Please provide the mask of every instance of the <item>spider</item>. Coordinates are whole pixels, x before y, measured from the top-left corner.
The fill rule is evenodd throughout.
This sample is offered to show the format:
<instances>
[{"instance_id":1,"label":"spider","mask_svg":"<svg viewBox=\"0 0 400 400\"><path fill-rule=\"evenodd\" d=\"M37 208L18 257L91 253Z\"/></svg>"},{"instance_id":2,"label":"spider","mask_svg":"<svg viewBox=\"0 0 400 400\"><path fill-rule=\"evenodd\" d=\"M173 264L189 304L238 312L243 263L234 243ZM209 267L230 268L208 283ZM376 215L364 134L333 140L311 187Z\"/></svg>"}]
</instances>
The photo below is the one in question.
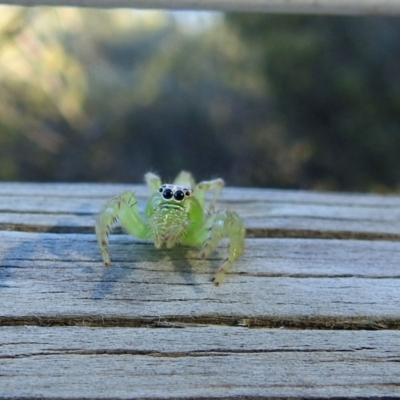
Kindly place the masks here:
<instances>
[{"instance_id":1,"label":"spider","mask_svg":"<svg viewBox=\"0 0 400 400\"><path fill-rule=\"evenodd\" d=\"M152 173L145 173L145 180L150 191L150 197L145 207L143 218L139 215L136 196L131 191L126 191L108 201L100 213L95 228L102 256L105 266L109 266L111 262L108 249L108 235L113 225L119 220L127 232L137 237L153 240L156 248L160 248L164 243L167 248L171 248L177 244L192 246L201 246L200 257L205 259L223 237L229 238L228 255L211 281L217 286L220 285L225 275L230 269L235 260L243 253L244 249L245 228L241 218L235 211L215 211L214 207L220 191L224 184L222 178L201 182L196 185L190 172L182 171L176 178L172 184L162 183L160 177ZM205 194L206 190L213 190L214 194L207 211L205 209Z\"/></svg>"}]
</instances>

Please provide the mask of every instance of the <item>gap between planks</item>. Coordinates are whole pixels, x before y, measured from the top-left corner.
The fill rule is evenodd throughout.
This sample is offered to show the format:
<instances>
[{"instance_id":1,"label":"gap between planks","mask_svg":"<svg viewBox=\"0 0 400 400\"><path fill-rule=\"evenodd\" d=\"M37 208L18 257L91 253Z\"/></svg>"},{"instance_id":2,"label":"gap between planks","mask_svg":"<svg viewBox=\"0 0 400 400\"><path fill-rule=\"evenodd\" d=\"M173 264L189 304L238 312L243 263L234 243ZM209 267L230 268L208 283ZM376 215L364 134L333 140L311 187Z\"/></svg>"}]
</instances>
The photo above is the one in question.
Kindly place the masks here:
<instances>
[{"instance_id":1,"label":"gap between planks","mask_svg":"<svg viewBox=\"0 0 400 400\"><path fill-rule=\"evenodd\" d=\"M297 229L289 228L246 228L246 238L301 238L316 239L369 240L391 241L400 242L400 233L376 232L360 231L330 230ZM35 233L49 233L84 234L94 234L94 229L93 225L87 226L56 225L52 226L21 223L0 223L0 231L30 232ZM118 226L113 229L112 234L123 234L127 233L120 227Z\"/></svg>"},{"instance_id":2,"label":"gap between planks","mask_svg":"<svg viewBox=\"0 0 400 400\"><path fill-rule=\"evenodd\" d=\"M222 326L254 328L302 330L366 330L370 331L379 330L400 330L400 318L395 317L375 318L369 316L359 317L310 316L298 317L261 316L246 318L238 318L237 316L211 315L179 316L147 317L86 316L68 315L41 315L39 316L20 316L16 317L0 316L0 326L27 326L50 327L73 326L107 328L119 327L134 328L162 328L177 329L207 326Z\"/></svg>"}]
</instances>

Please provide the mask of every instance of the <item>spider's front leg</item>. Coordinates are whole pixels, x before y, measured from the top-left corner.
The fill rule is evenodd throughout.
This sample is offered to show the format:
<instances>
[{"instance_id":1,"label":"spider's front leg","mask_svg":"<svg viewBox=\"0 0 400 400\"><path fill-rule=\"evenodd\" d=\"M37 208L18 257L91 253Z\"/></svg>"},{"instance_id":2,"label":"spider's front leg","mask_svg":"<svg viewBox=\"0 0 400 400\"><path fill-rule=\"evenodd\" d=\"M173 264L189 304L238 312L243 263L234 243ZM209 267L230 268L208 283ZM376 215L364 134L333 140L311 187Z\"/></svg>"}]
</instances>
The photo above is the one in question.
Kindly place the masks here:
<instances>
[{"instance_id":1,"label":"spider's front leg","mask_svg":"<svg viewBox=\"0 0 400 400\"><path fill-rule=\"evenodd\" d=\"M145 181L150 191L150 194L152 194L156 193L159 189L161 185L161 178L157 175L153 173L149 172L145 174Z\"/></svg>"},{"instance_id":2,"label":"spider's front leg","mask_svg":"<svg viewBox=\"0 0 400 400\"><path fill-rule=\"evenodd\" d=\"M110 258L108 250L108 236L114 224L119 220L128 233L141 238L144 238L148 236L148 231L147 226L140 218L137 207L137 200L135 196L132 192L126 191L116 197L109 200L100 213L98 217L95 229L103 260L106 266L110 266Z\"/></svg>"},{"instance_id":3,"label":"spider's front leg","mask_svg":"<svg viewBox=\"0 0 400 400\"><path fill-rule=\"evenodd\" d=\"M205 192L210 190L214 190L213 197L208 207L208 211L213 211L218 197L221 190L225 183L221 178L208 181L203 181L198 183L195 189L195 195L202 207L204 207L205 199Z\"/></svg>"},{"instance_id":4,"label":"spider's front leg","mask_svg":"<svg viewBox=\"0 0 400 400\"><path fill-rule=\"evenodd\" d=\"M242 220L236 212L226 211L220 211L208 216L205 225L208 234L204 242L200 255L203 258L207 257L216 246L221 239L225 237L229 239L228 257L224 261L212 280L215 285L219 286L225 275L230 269L234 261L243 253L244 249L245 228Z\"/></svg>"}]
</instances>

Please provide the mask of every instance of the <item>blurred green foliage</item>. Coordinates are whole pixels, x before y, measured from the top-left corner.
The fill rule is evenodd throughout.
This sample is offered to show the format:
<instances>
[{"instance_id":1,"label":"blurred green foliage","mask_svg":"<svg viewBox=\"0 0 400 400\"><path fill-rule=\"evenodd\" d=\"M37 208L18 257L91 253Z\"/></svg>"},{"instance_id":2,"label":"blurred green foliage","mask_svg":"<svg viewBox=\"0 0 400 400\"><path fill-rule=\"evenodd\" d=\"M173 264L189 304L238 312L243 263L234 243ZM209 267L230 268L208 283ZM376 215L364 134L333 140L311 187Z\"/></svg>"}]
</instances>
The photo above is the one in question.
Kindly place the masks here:
<instances>
[{"instance_id":1,"label":"blurred green foliage","mask_svg":"<svg viewBox=\"0 0 400 400\"><path fill-rule=\"evenodd\" d=\"M268 83L274 107L274 115L287 133L291 143L303 143L309 154L302 164L298 184L303 187L317 187L340 190L398 190L400 179L400 159L397 154L400 147L400 41L400 22L398 18L359 17L355 18L339 17L232 15L228 19L238 27L248 43L260 59L260 67Z\"/></svg>"},{"instance_id":2,"label":"blurred green foliage","mask_svg":"<svg viewBox=\"0 0 400 400\"><path fill-rule=\"evenodd\" d=\"M0 180L69 181L105 181L138 182L149 169L171 179L181 169L191 170L199 180L222 175L231 185L354 190L394 191L399 189L400 164L396 149L400 147L400 25L398 19L251 15L233 14L193 31L169 13L122 10L109 11L66 8L18 8L1 6L0 14Z\"/></svg>"}]
</instances>

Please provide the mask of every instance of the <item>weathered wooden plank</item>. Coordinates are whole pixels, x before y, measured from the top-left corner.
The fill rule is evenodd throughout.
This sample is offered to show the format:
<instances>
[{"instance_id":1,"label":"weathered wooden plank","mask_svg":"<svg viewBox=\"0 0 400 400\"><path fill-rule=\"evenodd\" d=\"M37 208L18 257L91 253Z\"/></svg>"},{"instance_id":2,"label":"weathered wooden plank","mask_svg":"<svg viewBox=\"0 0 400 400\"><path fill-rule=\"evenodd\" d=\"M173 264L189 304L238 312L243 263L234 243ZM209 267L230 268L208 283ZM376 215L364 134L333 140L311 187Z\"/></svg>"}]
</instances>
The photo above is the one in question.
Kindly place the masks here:
<instances>
[{"instance_id":1,"label":"weathered wooden plank","mask_svg":"<svg viewBox=\"0 0 400 400\"><path fill-rule=\"evenodd\" d=\"M220 209L235 209L244 219L249 236L306 237L393 239L400 240L400 196L364 195L355 194L351 195L260 189L248 189L226 188L221 196ZM131 188L138 196L139 208L143 209L147 196L147 189L142 185L137 185L53 184L0 184L0 228L12 230L24 230L60 232L91 232L95 221L95 216L108 198Z\"/></svg>"},{"instance_id":2,"label":"weathered wooden plank","mask_svg":"<svg viewBox=\"0 0 400 400\"><path fill-rule=\"evenodd\" d=\"M385 221L361 220L355 219L351 220L341 219L336 216L328 217L315 217L311 214L313 210L311 206L306 216L285 216L275 217L271 216L249 217L238 207L229 207L229 209L237 210L243 218L246 228L248 237L289 237L325 238L387 240L400 240L400 222L396 220ZM34 232L71 233L94 233L95 215L40 214L0 213L0 230L9 230ZM115 233L122 233L121 229L116 226ZM372 217L374 210L371 210Z\"/></svg>"},{"instance_id":3,"label":"weathered wooden plank","mask_svg":"<svg viewBox=\"0 0 400 400\"><path fill-rule=\"evenodd\" d=\"M380 15L378 14L396 15L400 14L400 7L397 0L295 0L288 1L282 0L248 0L244 2L240 0L125 0L3 0L2 3L7 4L33 6L41 5L64 6L97 7L102 8L130 7L149 9L153 8L170 9L181 9L230 11L253 12L286 13L319 14L360 15Z\"/></svg>"},{"instance_id":4,"label":"weathered wooden plank","mask_svg":"<svg viewBox=\"0 0 400 400\"><path fill-rule=\"evenodd\" d=\"M304 319L309 319L310 327L325 328L336 328L346 325L350 328L369 327L374 328L374 324L382 324L381 328L399 327L399 282L392 280L362 280L354 278L328 280L269 278L248 279L235 283L225 284L220 291L213 290L212 286L198 283L194 284L188 280L177 283L169 281L162 283L163 274L158 274L159 280L151 275L150 279L123 283L112 280L105 280L98 282L69 282L55 283L49 289L49 283L25 282L35 287L30 290L20 285L2 289L1 297L2 305L0 321L5 324L17 320L24 324L40 322L39 317L44 321L48 317L51 324L74 324L86 319L95 318L95 324L99 324L99 318L110 318L109 325L118 325L121 318L128 320L126 324L134 326L151 323L160 318L169 321L176 321L206 323L239 324L241 320L249 319L248 324L252 326L276 326L278 320L282 326L306 326Z\"/></svg>"},{"instance_id":5,"label":"weathered wooden plank","mask_svg":"<svg viewBox=\"0 0 400 400\"><path fill-rule=\"evenodd\" d=\"M148 318L153 321L158 319L205 322L212 320L216 323L236 323L243 319L250 319L249 325L275 326L278 320L284 325L304 326L304 319L310 319L310 325L322 327L341 326L348 321L356 326L360 323L367 325L381 321L384 326L398 326L400 319L399 263L400 259L399 243L387 242L282 239L248 239L246 251L219 289L209 282L224 256L225 249L221 247L207 260L198 260L196 251L181 248L157 251L152 245L132 240L128 235L117 235L110 246L114 263L109 269L102 266L94 235L74 234L41 234L10 232L0 232L0 314L5 322L18 319L24 323L34 323L37 317L50 318L61 323L95 317L132 319L132 325L140 324Z\"/></svg>"},{"instance_id":6,"label":"weathered wooden plank","mask_svg":"<svg viewBox=\"0 0 400 400\"><path fill-rule=\"evenodd\" d=\"M0 398L40 397L45 398L219 398L242 398L247 395L263 398L283 397L287 398L316 397L348 397L397 396L400 390L399 366L400 358L400 331L297 331L215 327L187 327L183 329L166 329L126 328L118 329L75 327L44 328L34 327L0 327L1 342L0 349Z\"/></svg>"},{"instance_id":7,"label":"weathered wooden plank","mask_svg":"<svg viewBox=\"0 0 400 400\"><path fill-rule=\"evenodd\" d=\"M400 196L391 194L384 195L368 193L323 192L299 190L271 189L257 188L240 188L227 186L221 191L220 198L224 201L244 201L279 202L283 200L293 203L310 204L319 204L350 205L354 207L363 206L379 206L398 207L400 204ZM145 185L137 184L111 184L107 183L103 184L91 183L29 183L1 182L0 187L0 198L7 196L22 198L26 197L29 199L40 196L45 202L47 198L56 197L61 199L80 198L86 199L90 201L94 198L105 200L126 190L132 190L140 198L146 198L148 195L148 191Z\"/></svg>"},{"instance_id":8,"label":"weathered wooden plank","mask_svg":"<svg viewBox=\"0 0 400 400\"><path fill-rule=\"evenodd\" d=\"M93 230L95 215L107 198L126 189L129 185L0 184L0 227L16 231L0 231L0 398L42 397L47 398L148 398L245 397L381 397L400 394L399 364L400 360L399 332L400 326L400 269L400 243L395 241L247 238L245 252L219 289L212 285L210 279L225 256L226 249L223 242L208 260L199 260L197 250L184 248L158 251L150 244L122 234L112 236L110 246L113 263L110 268L103 267ZM356 233L360 238L367 232L374 238L398 235L400 196L348 195L257 189L226 188L220 206L237 209L244 217L250 235L286 235L323 236L350 237ZM148 192L144 186L135 186L142 208ZM269 329L265 327L296 328L301 330ZM264 327L253 330L239 326ZM46 229L55 233L37 232Z\"/></svg>"},{"instance_id":9,"label":"weathered wooden plank","mask_svg":"<svg viewBox=\"0 0 400 400\"><path fill-rule=\"evenodd\" d=\"M387 396L398 394L399 331L330 332L325 329L384 329L400 327L399 257L400 243L383 241L292 239L247 239L245 253L221 287L216 289L209 281L227 251L222 244L208 260L198 260L196 250L181 248L157 251L152 245L125 235L111 237L111 253L114 263L110 268L103 268L94 235L77 232L92 232L95 215L107 198L126 189L126 185L52 185L0 184L0 221L14 229L25 227L28 232L0 231L0 353L0 397L91 397L96 398L230 396ZM288 235L296 229L317 232L370 232L375 235L396 233L400 202L398 196L369 196L228 188L222 196L221 206L237 209L251 228L280 230ZM321 328L326 331L251 330L217 324L271 327ZM143 185L135 188L142 208L147 192ZM34 232L43 229L56 231L69 230L70 234ZM47 329L6 325L50 325ZM149 327L182 327L186 329L154 329ZM83 327L54 327L75 324Z\"/></svg>"},{"instance_id":10,"label":"weathered wooden plank","mask_svg":"<svg viewBox=\"0 0 400 400\"><path fill-rule=\"evenodd\" d=\"M387 241L329 240L289 239L272 238L268 239L246 239L246 251L236 262L231 274L245 276L320 278L326 277L395 278L400 278L400 243ZM35 272L37 263L45 271L49 270L60 271L83 265L88 268L99 268L100 273L104 273L100 254L95 235L81 234L55 234L0 231L0 267L25 268L23 277ZM112 268L126 268L167 273L177 272L177 266L173 264L178 261L180 272L209 275L224 257L226 250L223 241L207 260L199 260L197 248L177 246L173 249L156 250L151 243L138 240L128 235L117 235L110 238L110 251L112 258Z\"/></svg>"}]
</instances>

